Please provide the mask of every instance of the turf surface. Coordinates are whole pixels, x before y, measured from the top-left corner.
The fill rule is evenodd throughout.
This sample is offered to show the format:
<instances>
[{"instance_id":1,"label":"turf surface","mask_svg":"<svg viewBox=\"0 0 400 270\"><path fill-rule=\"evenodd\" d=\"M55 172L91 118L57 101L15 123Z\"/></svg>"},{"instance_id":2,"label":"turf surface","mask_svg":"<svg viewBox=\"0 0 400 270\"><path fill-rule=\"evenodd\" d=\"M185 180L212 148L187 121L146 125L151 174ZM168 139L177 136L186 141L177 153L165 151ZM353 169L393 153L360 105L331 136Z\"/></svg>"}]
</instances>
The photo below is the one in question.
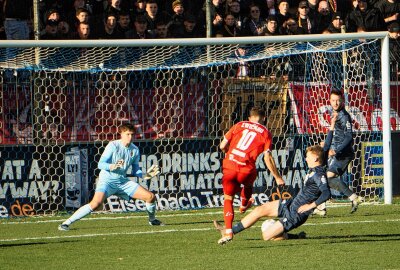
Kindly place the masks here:
<instances>
[{"instance_id":1,"label":"turf surface","mask_svg":"<svg viewBox=\"0 0 400 270\"><path fill-rule=\"evenodd\" d=\"M160 227L149 227L145 213L121 214L94 214L87 218L74 224L68 232L57 231L57 225L68 216L27 218L21 219L0 219L0 269L184 269L329 269L400 269L400 204L392 205L362 205L355 214L349 215L349 207L330 208L327 217L310 217L305 225L292 232L306 231L308 239L273 242L261 241L260 222L254 227L235 236L234 241L224 246L220 246L216 243L220 236L212 227L212 219L222 220L222 209L209 209L193 211L161 212L158 217L168 225ZM236 214L236 221L242 215Z\"/></svg>"}]
</instances>

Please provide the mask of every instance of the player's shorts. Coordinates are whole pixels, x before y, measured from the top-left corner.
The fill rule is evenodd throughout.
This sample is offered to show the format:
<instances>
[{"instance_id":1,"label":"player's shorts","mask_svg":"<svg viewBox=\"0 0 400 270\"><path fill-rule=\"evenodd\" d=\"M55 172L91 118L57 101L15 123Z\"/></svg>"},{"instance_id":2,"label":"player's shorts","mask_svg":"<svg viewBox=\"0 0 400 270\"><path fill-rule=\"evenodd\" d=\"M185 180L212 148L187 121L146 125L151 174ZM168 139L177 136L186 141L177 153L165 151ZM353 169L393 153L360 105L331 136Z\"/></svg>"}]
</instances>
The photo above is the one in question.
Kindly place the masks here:
<instances>
[{"instance_id":1,"label":"player's shorts","mask_svg":"<svg viewBox=\"0 0 400 270\"><path fill-rule=\"evenodd\" d=\"M298 211L290 208L291 202L292 204L293 199L290 199L286 200L281 200L279 201L278 212L279 222L283 225L285 233L300 226L305 223L308 218L308 214L300 214L296 212Z\"/></svg>"},{"instance_id":2,"label":"player's shorts","mask_svg":"<svg viewBox=\"0 0 400 270\"><path fill-rule=\"evenodd\" d=\"M253 187L253 184L257 176L257 171L253 171L248 173L240 172L234 170L226 169L227 168L223 169L223 173L222 182L224 194L226 194L232 196L241 191L241 185L244 185L246 187Z\"/></svg>"},{"instance_id":3,"label":"player's shorts","mask_svg":"<svg viewBox=\"0 0 400 270\"><path fill-rule=\"evenodd\" d=\"M328 159L328 164L327 171L334 173L340 176L344 174L347 170L347 168L349 164L353 159L353 156L341 157L340 157L333 156Z\"/></svg>"},{"instance_id":4,"label":"player's shorts","mask_svg":"<svg viewBox=\"0 0 400 270\"><path fill-rule=\"evenodd\" d=\"M115 195L125 200L130 200L128 199L132 198L139 186L139 184L126 178L126 180L124 181L118 181L113 182L108 180L100 179L99 180L96 187L96 192L104 192L107 198L108 197L114 195Z\"/></svg>"}]
</instances>

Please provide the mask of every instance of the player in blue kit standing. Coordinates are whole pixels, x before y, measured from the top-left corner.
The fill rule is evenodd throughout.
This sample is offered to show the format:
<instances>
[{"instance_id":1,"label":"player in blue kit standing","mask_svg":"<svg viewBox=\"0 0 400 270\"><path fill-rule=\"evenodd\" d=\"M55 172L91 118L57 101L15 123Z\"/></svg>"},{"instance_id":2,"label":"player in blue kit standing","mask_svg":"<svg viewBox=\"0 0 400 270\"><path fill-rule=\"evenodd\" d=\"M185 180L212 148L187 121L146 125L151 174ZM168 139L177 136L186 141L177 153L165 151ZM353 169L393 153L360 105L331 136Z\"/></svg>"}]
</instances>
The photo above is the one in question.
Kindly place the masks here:
<instances>
[{"instance_id":1,"label":"player in blue kit standing","mask_svg":"<svg viewBox=\"0 0 400 270\"><path fill-rule=\"evenodd\" d=\"M164 224L155 218L156 207L154 194L133 181L127 179L127 170L132 166L133 176L142 177L147 181L159 174L159 169L158 165L153 165L149 168L144 176L139 166L139 160L140 156L138 147L132 143L134 136L134 126L130 124L123 124L118 129L121 139L109 142L102 155L97 167L101 170L95 193L91 202L81 207L68 219L59 225L58 229L64 231L69 230L69 226L89 214L101 205L106 198L112 195L116 195L122 199L129 200L130 198L142 200L146 202L146 208L149 218L149 224L155 226L163 225Z\"/></svg>"}]
</instances>

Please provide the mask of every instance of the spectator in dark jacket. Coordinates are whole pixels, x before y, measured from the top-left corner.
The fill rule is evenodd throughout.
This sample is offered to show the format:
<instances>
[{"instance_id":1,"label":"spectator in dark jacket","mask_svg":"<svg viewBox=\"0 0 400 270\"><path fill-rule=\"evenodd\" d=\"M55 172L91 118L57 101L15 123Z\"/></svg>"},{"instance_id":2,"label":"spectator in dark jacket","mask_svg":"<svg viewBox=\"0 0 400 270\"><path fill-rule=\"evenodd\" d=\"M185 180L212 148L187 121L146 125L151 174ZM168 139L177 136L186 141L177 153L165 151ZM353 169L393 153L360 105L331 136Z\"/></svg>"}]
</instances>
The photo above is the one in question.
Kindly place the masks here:
<instances>
[{"instance_id":1,"label":"spectator in dark jacket","mask_svg":"<svg viewBox=\"0 0 400 270\"><path fill-rule=\"evenodd\" d=\"M375 6L381 12L384 19L387 25L391 24L390 23L398 21L399 17L400 9L400 3L399 3L395 0L380 0Z\"/></svg>"},{"instance_id":2,"label":"spectator in dark jacket","mask_svg":"<svg viewBox=\"0 0 400 270\"><path fill-rule=\"evenodd\" d=\"M373 31L381 31L386 30L385 26L385 22L380 11L377 9L372 7L368 7L366 0L357 0L358 4L357 8L354 9L348 16L346 22L346 26L347 32L356 32L358 28L363 28L366 32Z\"/></svg>"},{"instance_id":3,"label":"spectator in dark jacket","mask_svg":"<svg viewBox=\"0 0 400 270\"><path fill-rule=\"evenodd\" d=\"M122 9L121 8L121 0L109 0L108 5L105 11L105 14L114 14L118 17Z\"/></svg>"},{"instance_id":4,"label":"spectator in dark jacket","mask_svg":"<svg viewBox=\"0 0 400 270\"><path fill-rule=\"evenodd\" d=\"M127 11L122 10L120 13L118 20L117 28L119 32L121 32L125 37L125 33L130 30L131 30L131 20L129 14L129 12Z\"/></svg>"},{"instance_id":5,"label":"spectator in dark jacket","mask_svg":"<svg viewBox=\"0 0 400 270\"><path fill-rule=\"evenodd\" d=\"M282 30L282 34L285 35L303 35L307 33L305 29L300 26L299 25L297 21L293 18L289 18L283 25Z\"/></svg>"},{"instance_id":6,"label":"spectator in dark jacket","mask_svg":"<svg viewBox=\"0 0 400 270\"><path fill-rule=\"evenodd\" d=\"M123 33L119 32L116 26L117 26L117 15L112 13L105 15L104 22L104 27L100 28L96 36L100 39L120 39L124 38Z\"/></svg>"},{"instance_id":7,"label":"spectator in dark jacket","mask_svg":"<svg viewBox=\"0 0 400 270\"><path fill-rule=\"evenodd\" d=\"M77 28L76 32L72 32L71 35L71 39L77 39L84 40L91 39L91 29L89 24L87 23L80 23Z\"/></svg>"},{"instance_id":8,"label":"spectator in dark jacket","mask_svg":"<svg viewBox=\"0 0 400 270\"><path fill-rule=\"evenodd\" d=\"M239 31L236 26L235 21L235 17L231 14L226 14L224 18L224 23L217 29L216 33L216 37L235 37L239 35Z\"/></svg>"},{"instance_id":9,"label":"spectator in dark jacket","mask_svg":"<svg viewBox=\"0 0 400 270\"><path fill-rule=\"evenodd\" d=\"M147 21L145 17L143 16L137 16L135 19L134 24L134 28L131 30L126 32L126 38L131 39L148 39L152 38L151 34L147 31Z\"/></svg>"},{"instance_id":10,"label":"spectator in dark jacket","mask_svg":"<svg viewBox=\"0 0 400 270\"><path fill-rule=\"evenodd\" d=\"M318 13L316 17L315 24L315 33L319 34L323 32L324 30L328 28L332 21L332 17L328 2L324 0L323 0L319 2L318 9Z\"/></svg>"},{"instance_id":11,"label":"spectator in dark jacket","mask_svg":"<svg viewBox=\"0 0 400 270\"><path fill-rule=\"evenodd\" d=\"M58 33L58 21L50 19L51 20L47 20L45 28L45 34L41 35L40 39L45 40L56 40L60 39Z\"/></svg>"},{"instance_id":12,"label":"spectator in dark jacket","mask_svg":"<svg viewBox=\"0 0 400 270\"><path fill-rule=\"evenodd\" d=\"M165 38L169 38L168 24L166 22L162 21L158 21L157 23L156 21L156 27L155 31L156 35L155 38L161 39Z\"/></svg>"},{"instance_id":13,"label":"spectator in dark jacket","mask_svg":"<svg viewBox=\"0 0 400 270\"><path fill-rule=\"evenodd\" d=\"M276 16L272 15L269 15L267 18L267 25L265 31L265 35L268 36L274 36L279 34L278 31L278 25Z\"/></svg>"},{"instance_id":14,"label":"spectator in dark jacket","mask_svg":"<svg viewBox=\"0 0 400 270\"><path fill-rule=\"evenodd\" d=\"M318 14L319 0L307 0L309 10L308 15L309 18L313 20L316 20Z\"/></svg>"},{"instance_id":15,"label":"spectator in dark jacket","mask_svg":"<svg viewBox=\"0 0 400 270\"><path fill-rule=\"evenodd\" d=\"M238 0L232 0L228 5L228 10L227 14L229 14L233 15L235 19L235 23L236 29L240 32L244 23L245 18L246 17L242 15L241 12L240 4Z\"/></svg>"},{"instance_id":16,"label":"spectator in dark jacket","mask_svg":"<svg viewBox=\"0 0 400 270\"><path fill-rule=\"evenodd\" d=\"M284 22L291 17L289 10L290 6L288 0L281 0L279 3L278 7L278 11L276 15L277 19L278 27L279 30L282 27Z\"/></svg>"},{"instance_id":17,"label":"spectator in dark jacket","mask_svg":"<svg viewBox=\"0 0 400 270\"><path fill-rule=\"evenodd\" d=\"M177 0L172 3L172 8L174 13L171 18L169 29L170 33L171 31L172 36L178 35L178 33L182 30L183 26L184 18L184 8L182 2L179 0Z\"/></svg>"},{"instance_id":18,"label":"spectator in dark jacket","mask_svg":"<svg viewBox=\"0 0 400 270\"><path fill-rule=\"evenodd\" d=\"M196 26L197 22L196 21L196 17L190 14L186 14L184 18L184 21L182 26L181 29L174 28L176 32L172 33L173 37L178 38L196 38L201 37L201 35L197 29Z\"/></svg>"},{"instance_id":19,"label":"spectator in dark jacket","mask_svg":"<svg viewBox=\"0 0 400 270\"><path fill-rule=\"evenodd\" d=\"M343 24L343 20L340 12L336 12L333 17L332 20L331 24L328 26L327 30L331 33L341 33L341 28Z\"/></svg>"},{"instance_id":20,"label":"spectator in dark jacket","mask_svg":"<svg viewBox=\"0 0 400 270\"><path fill-rule=\"evenodd\" d=\"M264 35L265 31L266 23L265 19L260 16L260 9L259 7L255 5L251 5L250 8L250 13L248 18L245 22L243 28L243 32L242 30L243 35L252 36L250 35L256 36L260 36Z\"/></svg>"},{"instance_id":21,"label":"spectator in dark jacket","mask_svg":"<svg viewBox=\"0 0 400 270\"><path fill-rule=\"evenodd\" d=\"M299 26L307 31L305 33L312 34L316 32L315 26L315 22L312 17L311 19L309 16L309 10L308 2L306 1L302 1L299 3L297 21Z\"/></svg>"}]
</instances>

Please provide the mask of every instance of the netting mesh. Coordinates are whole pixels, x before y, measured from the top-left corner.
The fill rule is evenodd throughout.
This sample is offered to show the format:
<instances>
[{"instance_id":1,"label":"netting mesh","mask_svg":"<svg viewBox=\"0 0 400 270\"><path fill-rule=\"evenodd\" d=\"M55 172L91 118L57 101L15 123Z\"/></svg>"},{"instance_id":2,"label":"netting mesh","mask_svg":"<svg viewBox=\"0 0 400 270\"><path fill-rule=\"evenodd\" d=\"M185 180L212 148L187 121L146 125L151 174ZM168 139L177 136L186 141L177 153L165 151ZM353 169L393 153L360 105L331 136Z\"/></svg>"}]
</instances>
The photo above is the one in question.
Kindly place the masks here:
<instances>
[{"instance_id":1,"label":"netting mesh","mask_svg":"<svg viewBox=\"0 0 400 270\"><path fill-rule=\"evenodd\" d=\"M378 201L382 195L381 97L380 86L380 55L379 40L363 40L329 42L246 45L208 46L188 47L181 46L138 48L98 48L76 49L65 48L11 49L0 50L0 118L1 164L0 201L7 214L13 216L55 212L78 207L88 201L93 194L98 173L97 163L108 141L118 139L117 128L121 123L130 122L136 126L135 143L141 151L141 165L144 170L152 164L160 164L161 175L148 182L132 178L156 194L158 209L180 209L222 206L221 170L223 157L218 147L222 136L233 124L247 118L250 108L255 105L260 106L267 112L267 126L274 136L273 157L288 186L286 191L278 191L271 176L260 158L257 164L259 171L254 190L257 204L295 194L302 185L302 179L306 173L304 151L307 146L320 142L325 138L331 109L328 103L330 88L341 89L346 93L346 105L354 120L356 157L344 178L354 191L372 201ZM105 207L111 211L144 210L144 203L137 201L124 201L112 196ZM397 111L393 110L393 129L400 129ZM342 198L340 194L335 194L335 198Z\"/></svg>"},{"instance_id":2,"label":"netting mesh","mask_svg":"<svg viewBox=\"0 0 400 270\"><path fill-rule=\"evenodd\" d=\"M186 68L204 66L212 66L226 64L237 63L243 60L248 61L307 53L321 50L326 51L340 51L347 48L356 46L360 44L360 40L347 40L343 41L317 42L310 43L304 42L294 42L267 44L229 45L187 46L163 46L139 47L117 47L73 48L9 48L0 50L0 68L46 70L69 71L89 71L106 70L111 71L116 70L121 71ZM246 55L241 55L236 51L240 48L246 48Z\"/></svg>"},{"instance_id":3,"label":"netting mesh","mask_svg":"<svg viewBox=\"0 0 400 270\"><path fill-rule=\"evenodd\" d=\"M350 114L353 120L353 132L355 157L342 178L351 188L355 192L364 197L369 201L378 200L383 194L383 181L382 134L381 111L382 105L380 84L375 84L375 80L380 81L380 67L379 48L372 43L347 49L340 53L320 52L308 56L307 63L310 67L306 74L308 83L302 90L308 92L309 98L304 100L305 108L317 113L315 115L303 110L309 116L302 118L307 120L302 131L310 134L310 142L317 143L323 139L329 127L329 121L332 110L329 104L329 96L331 89L341 89L344 93L346 109ZM339 192L332 190L335 198L343 198Z\"/></svg>"}]
</instances>

